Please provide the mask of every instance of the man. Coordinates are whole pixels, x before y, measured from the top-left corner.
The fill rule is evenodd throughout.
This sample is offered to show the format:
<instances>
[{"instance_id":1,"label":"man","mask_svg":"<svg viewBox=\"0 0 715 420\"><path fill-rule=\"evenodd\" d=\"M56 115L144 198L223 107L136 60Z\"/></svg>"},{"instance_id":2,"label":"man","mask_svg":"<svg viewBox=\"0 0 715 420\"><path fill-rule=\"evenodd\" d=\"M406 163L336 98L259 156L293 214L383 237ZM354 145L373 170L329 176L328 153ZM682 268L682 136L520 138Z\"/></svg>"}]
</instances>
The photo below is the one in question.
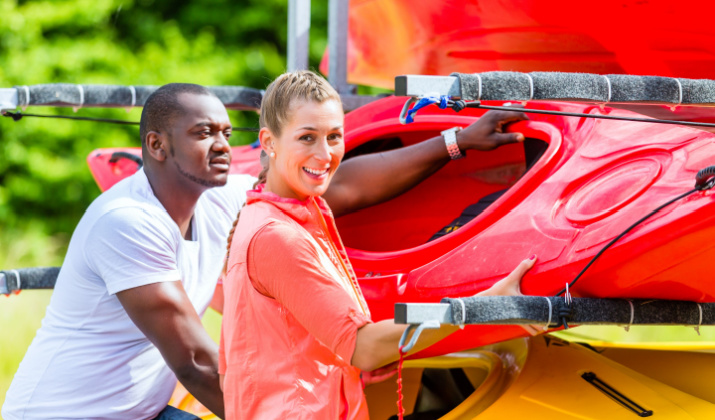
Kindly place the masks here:
<instances>
[{"instance_id":1,"label":"man","mask_svg":"<svg viewBox=\"0 0 715 420\"><path fill-rule=\"evenodd\" d=\"M107 191L93 202L75 230L43 324L24 358L8 392L2 413L5 420L45 418L167 419L196 418L167 406L177 379L210 410L223 417L223 401L217 373L217 347L201 326L200 317L210 303L222 265L227 233L254 180L248 176L229 176L231 123L222 102L202 86L188 84L168 84L149 96L142 113L140 130L144 168ZM346 161L336 174L326 198L337 216L391 198L429 176L449 161L450 155L441 136L408 148ZM505 123L526 118L519 112L490 113L456 135L459 149L489 149L524 139L522 135L500 133Z\"/></svg>"}]
</instances>

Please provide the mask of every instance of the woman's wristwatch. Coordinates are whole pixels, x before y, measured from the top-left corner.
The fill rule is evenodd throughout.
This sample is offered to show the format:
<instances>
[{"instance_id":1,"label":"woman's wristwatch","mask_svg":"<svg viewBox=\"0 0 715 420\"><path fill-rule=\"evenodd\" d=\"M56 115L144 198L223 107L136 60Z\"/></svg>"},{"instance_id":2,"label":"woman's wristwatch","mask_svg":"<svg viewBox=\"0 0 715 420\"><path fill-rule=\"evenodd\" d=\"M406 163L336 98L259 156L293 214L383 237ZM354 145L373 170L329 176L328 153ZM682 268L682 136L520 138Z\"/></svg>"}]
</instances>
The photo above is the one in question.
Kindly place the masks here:
<instances>
[{"instance_id":1,"label":"woman's wristwatch","mask_svg":"<svg viewBox=\"0 0 715 420\"><path fill-rule=\"evenodd\" d=\"M462 127L456 126L443 131L442 130L441 134L444 138L446 147L451 159L454 160L463 158L464 156L461 152L457 144L456 137L456 133L462 130Z\"/></svg>"}]
</instances>

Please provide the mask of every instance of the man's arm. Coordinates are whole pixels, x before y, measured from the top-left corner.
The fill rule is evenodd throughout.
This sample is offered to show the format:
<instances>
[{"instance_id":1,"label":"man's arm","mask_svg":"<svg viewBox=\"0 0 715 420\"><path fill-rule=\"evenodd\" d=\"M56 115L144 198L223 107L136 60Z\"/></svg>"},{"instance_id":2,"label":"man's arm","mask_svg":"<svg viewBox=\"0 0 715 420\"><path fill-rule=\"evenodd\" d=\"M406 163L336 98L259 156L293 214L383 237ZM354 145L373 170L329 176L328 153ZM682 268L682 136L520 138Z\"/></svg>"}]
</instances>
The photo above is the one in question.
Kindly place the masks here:
<instances>
[{"instance_id":1,"label":"man's arm","mask_svg":"<svg viewBox=\"0 0 715 420\"><path fill-rule=\"evenodd\" d=\"M220 418L224 417L223 394L219 386L217 346L205 330L180 281L160 282L129 289L117 293L117 297L134 323L159 350L167 364L188 391Z\"/></svg>"},{"instance_id":2,"label":"man's arm","mask_svg":"<svg viewBox=\"0 0 715 420\"><path fill-rule=\"evenodd\" d=\"M336 216L346 214L393 198L413 187L437 171L450 161L443 137L439 136L411 146L391 151L360 156L345 161L336 172L329 188L324 196ZM474 123L457 133L457 144L462 152L472 149L485 151L494 149L502 145L523 141L525 137L520 133L504 133L504 126L510 123L526 119L525 113L517 111L489 111Z\"/></svg>"}]
</instances>

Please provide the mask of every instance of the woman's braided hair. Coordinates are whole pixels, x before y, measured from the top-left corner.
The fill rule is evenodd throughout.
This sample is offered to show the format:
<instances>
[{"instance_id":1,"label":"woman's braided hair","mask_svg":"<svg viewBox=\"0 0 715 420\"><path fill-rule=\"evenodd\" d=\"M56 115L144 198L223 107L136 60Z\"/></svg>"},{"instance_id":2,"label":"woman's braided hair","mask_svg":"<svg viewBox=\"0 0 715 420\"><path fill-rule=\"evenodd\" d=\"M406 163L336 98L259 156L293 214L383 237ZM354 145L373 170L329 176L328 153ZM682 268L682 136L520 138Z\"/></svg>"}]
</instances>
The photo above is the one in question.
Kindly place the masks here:
<instances>
[{"instance_id":1,"label":"woman's braided hair","mask_svg":"<svg viewBox=\"0 0 715 420\"><path fill-rule=\"evenodd\" d=\"M267 87L262 100L259 121L260 128L268 128L275 137L280 136L282 130L291 117L290 113L292 104L299 101L323 103L331 99L341 103L340 96L330 84L321 76L309 70L300 70L292 72L288 72L279 76ZM268 156L262 151L260 157L262 169L253 188L266 182L269 166ZM227 252L222 275L226 273L232 240L240 215L240 209L234 221L227 240Z\"/></svg>"}]
</instances>

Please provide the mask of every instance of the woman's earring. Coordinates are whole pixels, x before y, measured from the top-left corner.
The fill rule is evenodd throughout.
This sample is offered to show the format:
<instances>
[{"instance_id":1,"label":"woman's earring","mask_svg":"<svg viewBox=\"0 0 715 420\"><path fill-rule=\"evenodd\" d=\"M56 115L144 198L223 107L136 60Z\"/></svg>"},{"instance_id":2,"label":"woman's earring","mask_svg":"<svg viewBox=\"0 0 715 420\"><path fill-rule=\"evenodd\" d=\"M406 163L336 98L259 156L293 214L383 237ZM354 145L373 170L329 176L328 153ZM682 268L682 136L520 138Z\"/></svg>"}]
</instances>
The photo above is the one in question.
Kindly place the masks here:
<instances>
[{"instance_id":1,"label":"woman's earring","mask_svg":"<svg viewBox=\"0 0 715 420\"><path fill-rule=\"evenodd\" d=\"M270 155L269 153L270 158L275 158L276 154L275 156L275 152L270 152Z\"/></svg>"}]
</instances>

